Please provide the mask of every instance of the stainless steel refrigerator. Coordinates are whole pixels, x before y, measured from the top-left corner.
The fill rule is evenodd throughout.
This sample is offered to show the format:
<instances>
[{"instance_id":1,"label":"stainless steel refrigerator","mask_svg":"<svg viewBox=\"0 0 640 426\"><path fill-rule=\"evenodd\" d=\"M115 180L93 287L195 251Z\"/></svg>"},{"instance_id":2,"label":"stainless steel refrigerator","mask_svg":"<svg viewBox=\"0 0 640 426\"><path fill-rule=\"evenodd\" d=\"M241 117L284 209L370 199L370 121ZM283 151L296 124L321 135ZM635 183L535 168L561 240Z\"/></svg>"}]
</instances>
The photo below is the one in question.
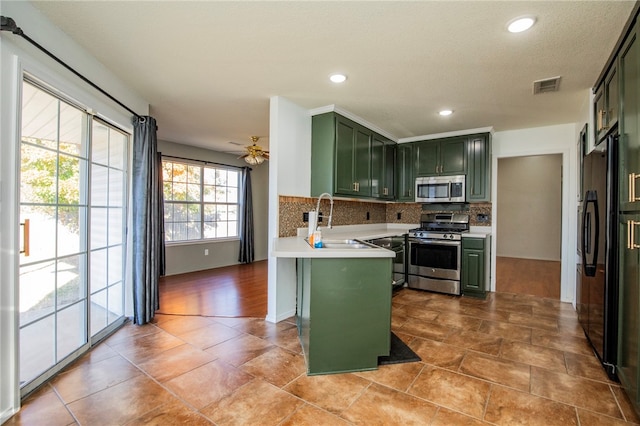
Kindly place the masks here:
<instances>
[{"instance_id":1,"label":"stainless steel refrigerator","mask_svg":"<svg viewBox=\"0 0 640 426\"><path fill-rule=\"evenodd\" d=\"M579 210L577 288L577 308L579 321L587 337L609 377L617 381L615 370L617 351L618 295L617 264L617 134L613 132L590 153L582 158L582 198Z\"/></svg>"}]
</instances>

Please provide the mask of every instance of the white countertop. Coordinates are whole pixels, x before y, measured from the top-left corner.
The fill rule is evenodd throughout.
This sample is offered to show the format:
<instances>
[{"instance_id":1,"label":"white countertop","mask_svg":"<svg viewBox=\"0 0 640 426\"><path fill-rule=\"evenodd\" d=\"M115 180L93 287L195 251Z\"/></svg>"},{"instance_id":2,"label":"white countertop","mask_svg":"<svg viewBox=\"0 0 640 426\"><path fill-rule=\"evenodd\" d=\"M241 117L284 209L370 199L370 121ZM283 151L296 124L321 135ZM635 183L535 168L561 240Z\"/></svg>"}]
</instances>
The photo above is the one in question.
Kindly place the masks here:
<instances>
[{"instance_id":1,"label":"white countertop","mask_svg":"<svg viewBox=\"0 0 640 426\"><path fill-rule=\"evenodd\" d=\"M271 256L283 258L395 258L395 252L382 248L360 249L330 249L326 248L314 249L305 240L307 233L307 228L299 228L297 237L275 238L271 252ZM356 225L340 226L330 229L321 226L322 238L327 239L343 240L350 239L367 240L405 234L409 230L418 226L414 224L377 224L373 225Z\"/></svg>"},{"instance_id":2,"label":"white countertop","mask_svg":"<svg viewBox=\"0 0 640 426\"><path fill-rule=\"evenodd\" d=\"M283 258L384 258L395 257L395 252L382 248L360 249L330 249L326 248L314 249L304 240L307 235L307 228L299 228L297 237L285 237L275 239L271 251L271 256ZM354 225L340 226L330 229L321 226L322 238L326 239L345 240L349 239L368 240L392 236L402 235L420 225L414 224L375 224L371 225ZM465 238L485 238L491 234L491 227L471 226L469 232L461 235Z\"/></svg>"},{"instance_id":3,"label":"white countertop","mask_svg":"<svg viewBox=\"0 0 640 426\"><path fill-rule=\"evenodd\" d=\"M489 226L472 226L471 225L469 233L463 233L462 236L464 238L485 238L490 235L491 235L491 227Z\"/></svg>"}]
</instances>

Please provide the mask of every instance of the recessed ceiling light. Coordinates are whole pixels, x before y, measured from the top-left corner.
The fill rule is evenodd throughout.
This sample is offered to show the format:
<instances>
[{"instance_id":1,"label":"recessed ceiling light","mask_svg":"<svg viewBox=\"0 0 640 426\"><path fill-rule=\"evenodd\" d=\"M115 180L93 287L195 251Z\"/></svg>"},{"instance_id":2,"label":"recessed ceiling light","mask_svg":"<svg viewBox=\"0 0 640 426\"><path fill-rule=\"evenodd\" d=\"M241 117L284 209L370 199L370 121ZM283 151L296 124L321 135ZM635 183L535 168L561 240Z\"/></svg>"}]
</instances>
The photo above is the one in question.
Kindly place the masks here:
<instances>
[{"instance_id":1,"label":"recessed ceiling light","mask_svg":"<svg viewBox=\"0 0 640 426\"><path fill-rule=\"evenodd\" d=\"M345 81L346 81L347 78L346 75L342 74L333 74L329 77L332 82L337 83L341 83Z\"/></svg>"},{"instance_id":2,"label":"recessed ceiling light","mask_svg":"<svg viewBox=\"0 0 640 426\"><path fill-rule=\"evenodd\" d=\"M522 32L527 30L533 26L536 21L535 17L525 16L526 17L521 17L513 19L507 24L507 28L509 32L516 33Z\"/></svg>"},{"instance_id":3,"label":"recessed ceiling light","mask_svg":"<svg viewBox=\"0 0 640 426\"><path fill-rule=\"evenodd\" d=\"M440 111L439 110L439 115L442 116L448 116L452 114L453 112L454 111L449 109L445 109Z\"/></svg>"}]
</instances>

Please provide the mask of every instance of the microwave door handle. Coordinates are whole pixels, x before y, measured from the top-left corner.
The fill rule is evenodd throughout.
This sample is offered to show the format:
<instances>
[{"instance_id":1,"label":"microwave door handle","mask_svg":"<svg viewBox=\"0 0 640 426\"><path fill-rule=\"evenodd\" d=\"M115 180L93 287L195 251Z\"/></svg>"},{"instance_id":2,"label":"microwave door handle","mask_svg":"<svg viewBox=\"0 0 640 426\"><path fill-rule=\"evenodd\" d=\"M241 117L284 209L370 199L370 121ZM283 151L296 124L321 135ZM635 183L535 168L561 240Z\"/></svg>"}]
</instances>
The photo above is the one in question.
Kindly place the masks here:
<instances>
[{"instance_id":1,"label":"microwave door handle","mask_svg":"<svg viewBox=\"0 0 640 426\"><path fill-rule=\"evenodd\" d=\"M450 181L449 180L448 187L448 191L449 201L451 201L453 185L454 184Z\"/></svg>"}]
</instances>

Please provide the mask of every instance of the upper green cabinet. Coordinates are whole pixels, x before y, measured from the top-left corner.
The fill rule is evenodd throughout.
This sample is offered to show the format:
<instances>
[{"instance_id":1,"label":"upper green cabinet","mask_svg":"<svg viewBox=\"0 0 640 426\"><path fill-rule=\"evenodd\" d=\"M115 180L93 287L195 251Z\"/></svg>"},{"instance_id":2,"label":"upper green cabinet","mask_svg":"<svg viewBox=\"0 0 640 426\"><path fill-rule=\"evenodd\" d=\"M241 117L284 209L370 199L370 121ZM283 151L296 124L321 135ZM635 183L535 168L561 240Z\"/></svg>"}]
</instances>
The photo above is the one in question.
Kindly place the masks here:
<instances>
[{"instance_id":1,"label":"upper green cabinet","mask_svg":"<svg viewBox=\"0 0 640 426\"><path fill-rule=\"evenodd\" d=\"M619 90L618 86L619 78L617 64L614 62L603 81L597 88L594 99L594 120L595 126L594 130L595 141L600 141L618 121L619 97L618 98Z\"/></svg>"},{"instance_id":2,"label":"upper green cabinet","mask_svg":"<svg viewBox=\"0 0 640 426\"><path fill-rule=\"evenodd\" d=\"M365 127L334 112L312 116L311 196L318 196L325 192L340 196L387 199L392 201L395 196L395 142L385 138Z\"/></svg>"},{"instance_id":3,"label":"upper green cabinet","mask_svg":"<svg viewBox=\"0 0 640 426\"><path fill-rule=\"evenodd\" d=\"M414 143L415 167L415 176L421 176L452 175L464 174L466 172L465 161L465 145L466 137L455 137L446 139L418 142Z\"/></svg>"},{"instance_id":4,"label":"upper green cabinet","mask_svg":"<svg viewBox=\"0 0 640 426\"><path fill-rule=\"evenodd\" d=\"M623 45L618 58L618 66L620 78L620 102L623 107L619 119L619 195L620 209L624 211L640 211L640 79L640 43L638 39L640 31L640 24L636 23L634 28Z\"/></svg>"},{"instance_id":5,"label":"upper green cabinet","mask_svg":"<svg viewBox=\"0 0 640 426\"><path fill-rule=\"evenodd\" d=\"M397 146L397 161L396 165L397 175L397 189L396 193L398 201L410 202L415 200L414 188L415 184L414 163L414 144L410 143L404 143Z\"/></svg>"},{"instance_id":6,"label":"upper green cabinet","mask_svg":"<svg viewBox=\"0 0 640 426\"><path fill-rule=\"evenodd\" d=\"M388 200L393 200L395 197L395 174L396 152L396 143L377 134L373 133L372 137L371 156L371 197Z\"/></svg>"},{"instance_id":7,"label":"upper green cabinet","mask_svg":"<svg viewBox=\"0 0 640 426\"><path fill-rule=\"evenodd\" d=\"M491 190L491 151L490 134L481 134L468 137L466 145L467 165L466 192L466 198L467 202L489 202L491 197L490 188Z\"/></svg>"}]
</instances>

